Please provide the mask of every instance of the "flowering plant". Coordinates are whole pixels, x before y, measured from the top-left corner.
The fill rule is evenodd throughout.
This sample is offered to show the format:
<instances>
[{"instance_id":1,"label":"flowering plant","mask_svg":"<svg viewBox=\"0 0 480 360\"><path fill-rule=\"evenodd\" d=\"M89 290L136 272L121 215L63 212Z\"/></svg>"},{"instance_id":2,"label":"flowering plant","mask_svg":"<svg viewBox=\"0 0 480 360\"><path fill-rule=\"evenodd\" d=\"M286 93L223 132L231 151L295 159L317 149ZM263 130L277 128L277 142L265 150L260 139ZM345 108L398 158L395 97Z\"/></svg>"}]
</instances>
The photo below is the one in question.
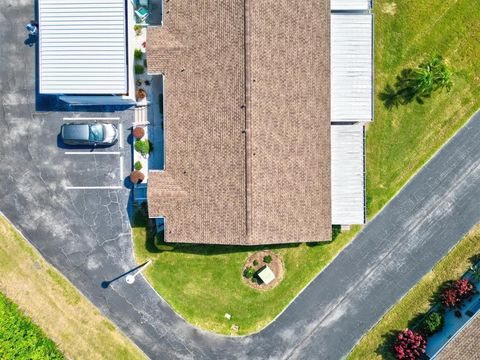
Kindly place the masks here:
<instances>
[{"instance_id":1,"label":"flowering plant","mask_svg":"<svg viewBox=\"0 0 480 360\"><path fill-rule=\"evenodd\" d=\"M421 335L407 328L399 333L393 347L396 359L403 360L401 359L414 360L420 358L425 352L426 347L427 343L426 339Z\"/></svg>"},{"instance_id":2,"label":"flowering plant","mask_svg":"<svg viewBox=\"0 0 480 360\"><path fill-rule=\"evenodd\" d=\"M444 289L441 295L441 301L444 306L450 308L454 308L460 306L463 301L464 300L472 296L476 291L475 285L468 279L459 279L450 284L447 288Z\"/></svg>"}]
</instances>

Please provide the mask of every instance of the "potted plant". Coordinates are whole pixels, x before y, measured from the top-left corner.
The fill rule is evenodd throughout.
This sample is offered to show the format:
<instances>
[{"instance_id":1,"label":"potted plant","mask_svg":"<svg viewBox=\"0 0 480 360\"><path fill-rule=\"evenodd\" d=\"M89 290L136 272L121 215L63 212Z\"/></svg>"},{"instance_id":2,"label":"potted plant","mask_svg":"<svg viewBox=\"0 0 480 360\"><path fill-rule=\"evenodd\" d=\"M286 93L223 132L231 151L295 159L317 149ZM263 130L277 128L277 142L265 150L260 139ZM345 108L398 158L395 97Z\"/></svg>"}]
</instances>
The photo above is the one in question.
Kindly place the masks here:
<instances>
[{"instance_id":1,"label":"potted plant","mask_svg":"<svg viewBox=\"0 0 480 360\"><path fill-rule=\"evenodd\" d=\"M143 127L135 127L132 132L132 136L137 139L141 139L145 135L145 131Z\"/></svg>"},{"instance_id":2,"label":"potted plant","mask_svg":"<svg viewBox=\"0 0 480 360\"><path fill-rule=\"evenodd\" d=\"M145 175L140 171L139 170L135 170L131 172L129 177L131 182L134 184L139 184L145 179Z\"/></svg>"},{"instance_id":3,"label":"potted plant","mask_svg":"<svg viewBox=\"0 0 480 360\"><path fill-rule=\"evenodd\" d=\"M146 96L146 91L143 89L141 88L137 90L136 94L137 100L141 100L145 98Z\"/></svg>"}]
</instances>

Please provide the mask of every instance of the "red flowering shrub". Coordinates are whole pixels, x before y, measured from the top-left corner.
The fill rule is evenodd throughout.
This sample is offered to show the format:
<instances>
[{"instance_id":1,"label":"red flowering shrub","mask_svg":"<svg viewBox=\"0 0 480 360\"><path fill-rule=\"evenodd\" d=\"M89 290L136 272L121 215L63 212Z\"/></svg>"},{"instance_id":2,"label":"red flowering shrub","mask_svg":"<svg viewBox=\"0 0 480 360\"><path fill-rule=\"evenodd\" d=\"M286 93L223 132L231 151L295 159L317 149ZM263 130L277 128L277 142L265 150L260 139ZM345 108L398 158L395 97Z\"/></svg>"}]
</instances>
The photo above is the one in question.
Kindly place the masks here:
<instances>
[{"instance_id":1,"label":"red flowering shrub","mask_svg":"<svg viewBox=\"0 0 480 360\"><path fill-rule=\"evenodd\" d=\"M454 308L460 306L464 299L471 297L476 291L475 285L467 279L461 279L452 283L445 289L443 291L441 295L441 301L444 306L450 308Z\"/></svg>"},{"instance_id":2,"label":"red flowering shrub","mask_svg":"<svg viewBox=\"0 0 480 360\"><path fill-rule=\"evenodd\" d=\"M393 347L396 359L400 359L413 360L420 358L425 352L426 347L427 343L426 339L420 334L416 333L409 329L405 329L399 333Z\"/></svg>"}]
</instances>

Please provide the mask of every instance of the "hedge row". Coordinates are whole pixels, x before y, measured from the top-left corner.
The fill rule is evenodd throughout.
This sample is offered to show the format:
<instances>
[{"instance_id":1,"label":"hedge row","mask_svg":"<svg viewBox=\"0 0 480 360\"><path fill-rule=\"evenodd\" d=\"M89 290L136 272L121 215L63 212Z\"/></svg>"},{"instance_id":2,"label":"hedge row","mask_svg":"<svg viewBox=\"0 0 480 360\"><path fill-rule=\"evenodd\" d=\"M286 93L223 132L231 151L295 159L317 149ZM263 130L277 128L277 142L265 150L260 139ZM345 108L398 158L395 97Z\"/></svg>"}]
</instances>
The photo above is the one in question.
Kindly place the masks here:
<instances>
[{"instance_id":1,"label":"hedge row","mask_svg":"<svg viewBox=\"0 0 480 360\"><path fill-rule=\"evenodd\" d=\"M24 359L39 360L66 359L59 350L54 342L48 338L39 327L32 323L30 319L23 314L18 308L16 304L13 303L0 292L0 359Z\"/></svg>"}]
</instances>

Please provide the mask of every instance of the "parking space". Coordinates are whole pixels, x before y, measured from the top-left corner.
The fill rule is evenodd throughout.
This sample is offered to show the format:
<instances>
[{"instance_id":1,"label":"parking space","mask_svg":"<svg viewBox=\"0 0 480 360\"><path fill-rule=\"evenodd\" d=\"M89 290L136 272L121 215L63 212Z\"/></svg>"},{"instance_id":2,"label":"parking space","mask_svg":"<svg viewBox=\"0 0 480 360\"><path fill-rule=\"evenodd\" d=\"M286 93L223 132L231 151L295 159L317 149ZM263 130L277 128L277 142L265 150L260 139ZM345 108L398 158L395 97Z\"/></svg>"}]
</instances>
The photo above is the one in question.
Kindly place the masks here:
<instances>
[{"instance_id":1,"label":"parking space","mask_svg":"<svg viewBox=\"0 0 480 360\"><path fill-rule=\"evenodd\" d=\"M123 156L118 152L101 152L97 153L91 152L73 152L66 153L69 158L68 165L66 169L67 184L67 189L72 189L92 187L101 188L120 188L123 180L122 176L123 160Z\"/></svg>"},{"instance_id":2,"label":"parking space","mask_svg":"<svg viewBox=\"0 0 480 360\"><path fill-rule=\"evenodd\" d=\"M63 117L63 124L72 123L95 123L114 124L118 130L118 140L113 146L70 146L62 143L58 145L63 153L63 163L65 171L65 178L62 182L66 190L103 190L122 189L125 185L125 174L128 175L130 168L129 161L130 145L126 142L129 132L128 118L123 120L119 117Z\"/></svg>"}]
</instances>

